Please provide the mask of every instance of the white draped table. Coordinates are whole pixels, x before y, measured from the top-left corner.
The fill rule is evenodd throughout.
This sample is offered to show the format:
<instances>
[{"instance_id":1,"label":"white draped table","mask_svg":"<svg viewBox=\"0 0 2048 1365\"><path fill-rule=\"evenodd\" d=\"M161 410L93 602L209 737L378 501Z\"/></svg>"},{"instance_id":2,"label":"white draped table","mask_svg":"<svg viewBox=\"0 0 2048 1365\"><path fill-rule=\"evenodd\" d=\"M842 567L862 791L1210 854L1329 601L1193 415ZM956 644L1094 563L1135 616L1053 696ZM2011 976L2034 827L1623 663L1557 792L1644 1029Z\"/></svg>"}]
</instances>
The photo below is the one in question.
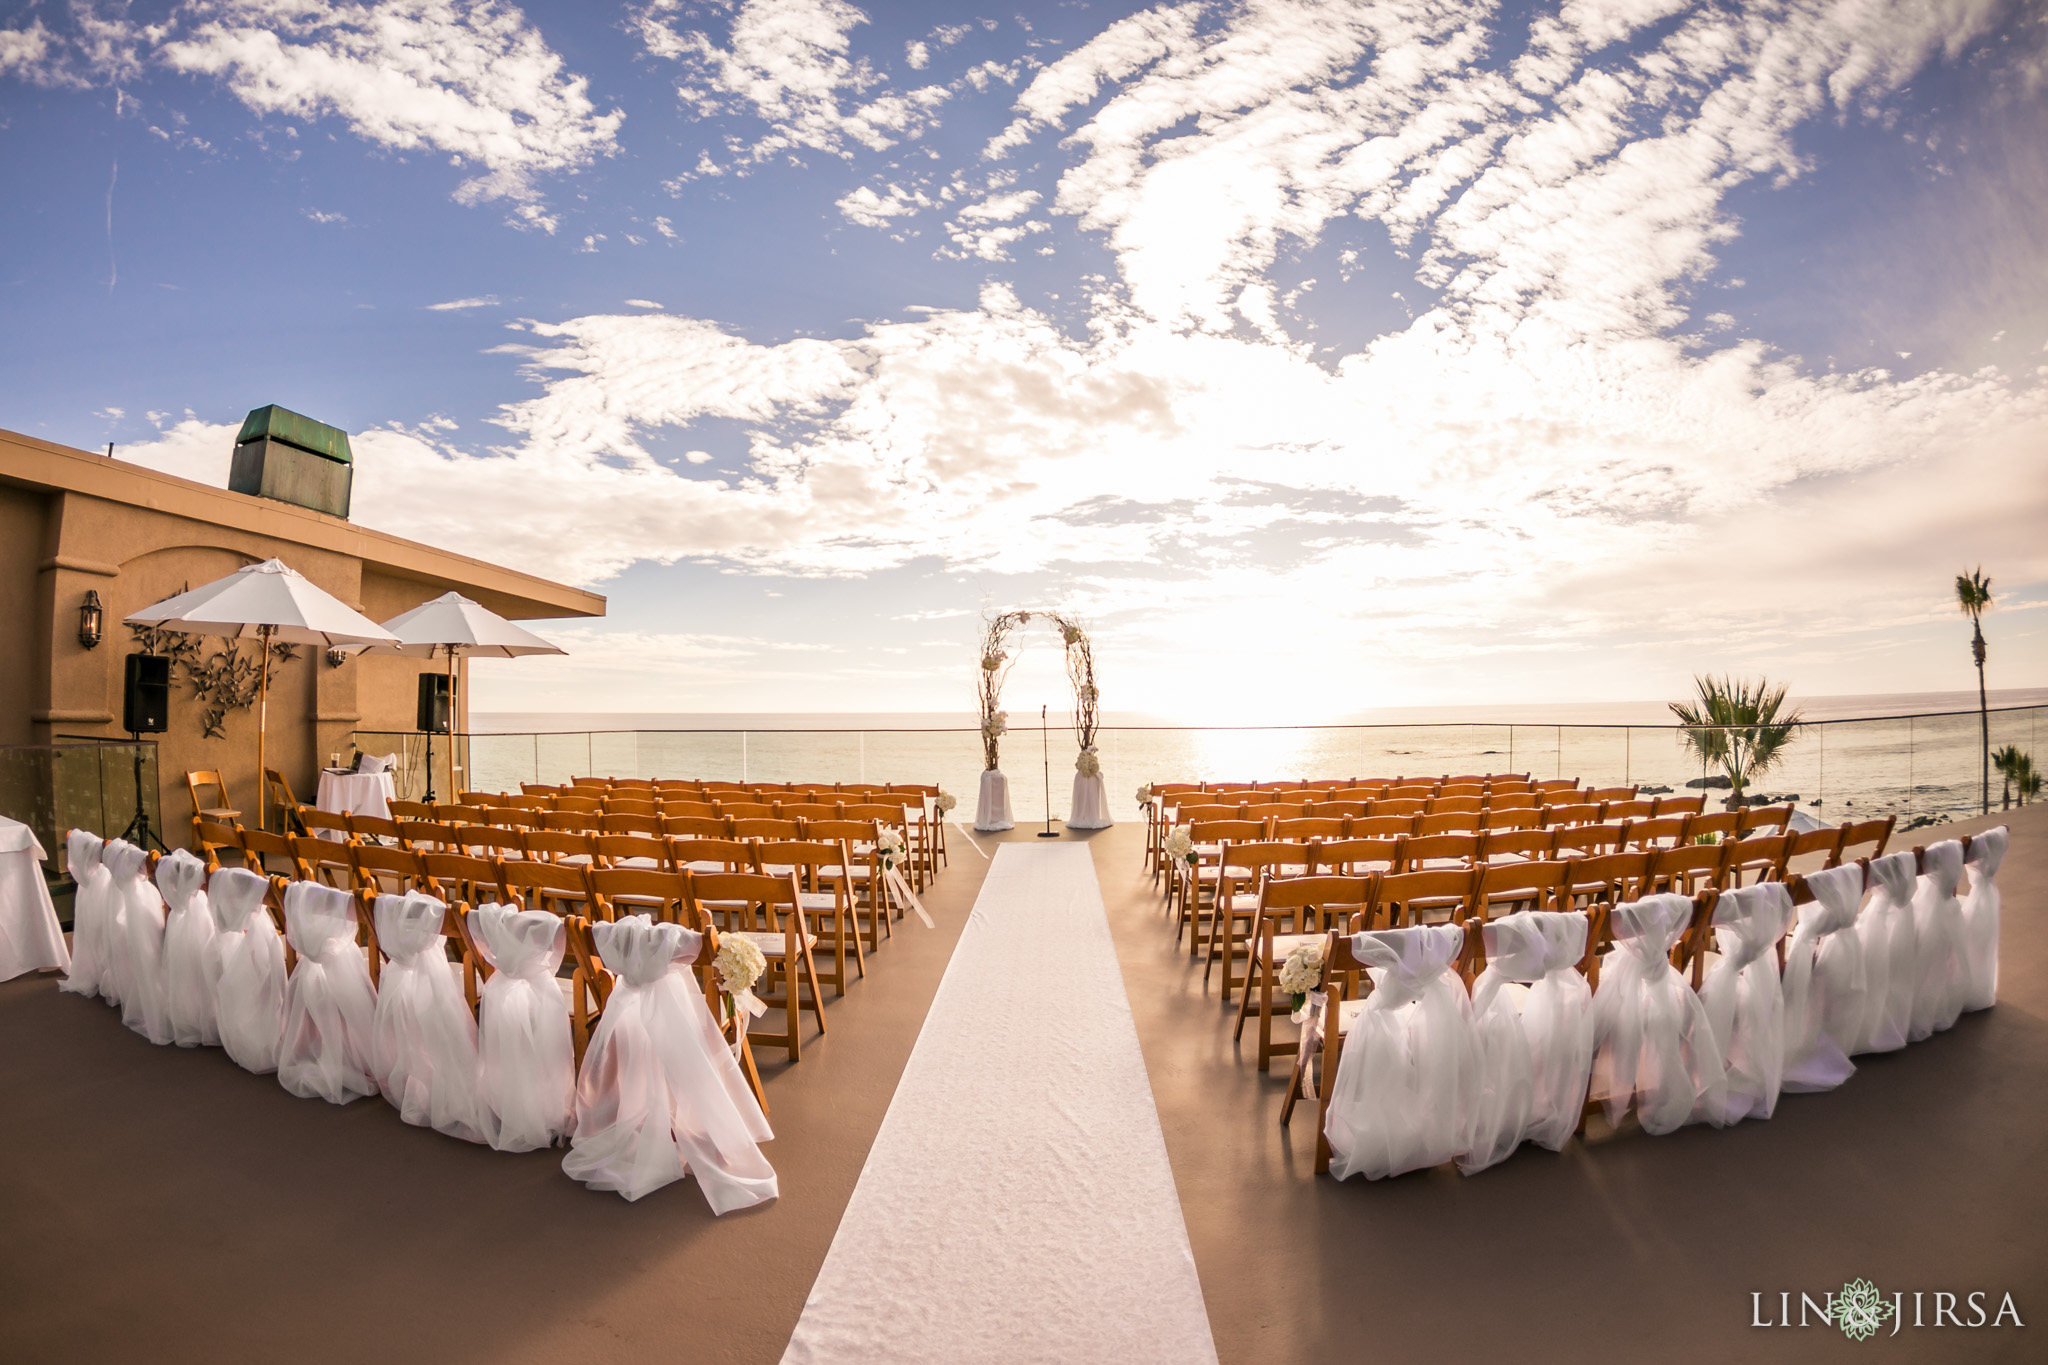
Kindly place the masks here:
<instances>
[{"instance_id":1,"label":"white draped table","mask_svg":"<svg viewBox=\"0 0 2048 1365\"><path fill-rule=\"evenodd\" d=\"M1198 1365L1217 1359L1171 1168L1088 848L1083 845L1000 845L784 1356L784 1362L1104 1362Z\"/></svg>"},{"instance_id":2,"label":"white draped table","mask_svg":"<svg viewBox=\"0 0 2048 1365\"><path fill-rule=\"evenodd\" d=\"M0 816L0 982L33 971L69 969L70 958L41 867L45 852L28 825Z\"/></svg>"},{"instance_id":3,"label":"white draped table","mask_svg":"<svg viewBox=\"0 0 2048 1365\"><path fill-rule=\"evenodd\" d=\"M1069 829L1088 830L1107 828L1114 824L1109 808L1103 776L1099 773L1091 777L1077 773L1074 778L1069 818L1064 822Z\"/></svg>"},{"instance_id":4,"label":"white draped table","mask_svg":"<svg viewBox=\"0 0 2048 1365\"><path fill-rule=\"evenodd\" d=\"M315 805L321 811L390 818L389 802L396 796L393 776L390 772L368 773L323 770L319 780ZM340 838L335 832L321 831L323 837Z\"/></svg>"},{"instance_id":5,"label":"white draped table","mask_svg":"<svg viewBox=\"0 0 2048 1365\"><path fill-rule=\"evenodd\" d=\"M978 831L994 833L1014 828L1008 793L1007 778L1000 770L990 769L981 774L974 827Z\"/></svg>"}]
</instances>

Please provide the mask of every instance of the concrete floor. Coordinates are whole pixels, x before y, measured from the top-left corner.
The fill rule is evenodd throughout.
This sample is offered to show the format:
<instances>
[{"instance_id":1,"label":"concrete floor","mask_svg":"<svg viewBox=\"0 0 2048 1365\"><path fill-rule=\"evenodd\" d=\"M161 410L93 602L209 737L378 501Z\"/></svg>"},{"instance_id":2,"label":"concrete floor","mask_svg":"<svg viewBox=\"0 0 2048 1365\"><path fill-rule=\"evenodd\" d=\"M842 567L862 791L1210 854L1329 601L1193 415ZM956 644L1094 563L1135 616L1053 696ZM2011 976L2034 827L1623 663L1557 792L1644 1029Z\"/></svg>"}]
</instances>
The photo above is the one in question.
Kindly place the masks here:
<instances>
[{"instance_id":1,"label":"concrete floor","mask_svg":"<svg viewBox=\"0 0 2048 1365\"><path fill-rule=\"evenodd\" d=\"M544 1361L614 1357L756 1362L777 1360L834 1231L987 864L956 837L952 867L926 897L940 928L904 921L849 995L828 1005L829 1036L797 1065L768 1067L780 1201L715 1221L688 1180L632 1205L569 1182L555 1153L498 1154L403 1125L386 1105L301 1102L211 1050L153 1049L101 1005L58 994L51 977L0 984L0 1360ZM1858 1348L1831 1329L1751 1329L1752 1293L1824 1292L1860 1275L1890 1292L2013 1292L2027 1330L1905 1330L1888 1348L1910 1360L2036 1359L2034 1314L2048 1312L2048 1090L2048 817L2019 812L2006 864L2002 1004L1902 1053L1863 1059L1858 1075L1831 1095L1785 1097L1773 1121L1649 1138L1630 1130L1553 1154L1530 1148L1473 1179L1438 1170L1371 1184L1314 1178L1311 1123L1283 1135L1276 1121L1285 1072L1263 1077L1232 1046L1227 1012L1173 939L1129 825L1090 836L1221 1359L1550 1360L1614 1352L1649 1361L1814 1358Z\"/></svg>"}]
</instances>

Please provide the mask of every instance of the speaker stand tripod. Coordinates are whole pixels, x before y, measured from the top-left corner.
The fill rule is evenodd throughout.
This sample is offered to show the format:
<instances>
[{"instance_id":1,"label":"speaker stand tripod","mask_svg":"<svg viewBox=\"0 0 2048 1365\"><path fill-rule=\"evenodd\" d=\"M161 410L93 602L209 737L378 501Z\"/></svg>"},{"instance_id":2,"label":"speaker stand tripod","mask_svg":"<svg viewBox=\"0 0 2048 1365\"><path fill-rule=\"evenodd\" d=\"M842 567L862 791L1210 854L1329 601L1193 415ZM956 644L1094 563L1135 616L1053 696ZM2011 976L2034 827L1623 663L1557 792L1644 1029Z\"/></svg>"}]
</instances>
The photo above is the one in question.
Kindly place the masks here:
<instances>
[{"instance_id":1,"label":"speaker stand tripod","mask_svg":"<svg viewBox=\"0 0 2048 1365\"><path fill-rule=\"evenodd\" d=\"M142 744L138 732L131 731L131 744L134 750L133 762L135 807L133 816L119 838L146 850L153 844L161 852L169 853L168 848L153 830L144 800L144 782L143 778L144 760Z\"/></svg>"}]
</instances>

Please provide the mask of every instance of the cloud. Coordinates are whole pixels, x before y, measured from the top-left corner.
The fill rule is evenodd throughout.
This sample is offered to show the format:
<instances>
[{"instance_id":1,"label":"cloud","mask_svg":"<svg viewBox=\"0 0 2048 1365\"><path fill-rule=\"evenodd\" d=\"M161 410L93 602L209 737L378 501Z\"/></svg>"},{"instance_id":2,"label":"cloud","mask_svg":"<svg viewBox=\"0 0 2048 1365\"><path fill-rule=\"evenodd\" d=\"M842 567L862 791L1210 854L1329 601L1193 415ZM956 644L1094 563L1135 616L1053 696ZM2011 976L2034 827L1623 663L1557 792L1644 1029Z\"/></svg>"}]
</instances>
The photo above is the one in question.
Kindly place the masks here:
<instances>
[{"instance_id":1,"label":"cloud","mask_svg":"<svg viewBox=\"0 0 2048 1365\"><path fill-rule=\"evenodd\" d=\"M80 2L72 8L73 31L56 40L39 23L13 34L0 33L0 75L15 67L42 84L135 81L148 66L214 79L256 114L303 119L339 118L362 140L400 152L434 151L476 170L454 192L459 203L511 201L513 224L552 231L556 222L541 206L540 175L571 173L614 151L622 112L599 113L589 97L587 79L567 72L561 58L516 7L487 0L392 0L314 5L295 0L186 0L157 25L134 22L126 6Z\"/></svg>"},{"instance_id":2,"label":"cloud","mask_svg":"<svg viewBox=\"0 0 2048 1365\"><path fill-rule=\"evenodd\" d=\"M869 21L861 10L840 0L744 0L730 22L726 48L702 31L675 26L687 14L680 0L654 0L633 14L632 24L649 54L680 63L687 79L677 93L701 118L745 114L769 124L769 134L738 148L741 162L758 162L781 153L809 149L849 158L858 147L877 151L920 136L936 124L934 109L948 97L944 86L928 86L901 93L888 90L886 81L867 60L849 57L852 29ZM700 166L694 174L717 173L720 168Z\"/></svg>"},{"instance_id":3,"label":"cloud","mask_svg":"<svg viewBox=\"0 0 2048 1365\"><path fill-rule=\"evenodd\" d=\"M660 310L664 307L661 303L649 300L633 298L623 300L628 306L651 310Z\"/></svg>"},{"instance_id":4,"label":"cloud","mask_svg":"<svg viewBox=\"0 0 2048 1365\"><path fill-rule=\"evenodd\" d=\"M931 207L935 202L920 190L908 189L894 183L886 185L886 192L879 194L871 186L861 186L835 201L835 206L848 221L867 227L886 227L895 218L913 216L923 208Z\"/></svg>"},{"instance_id":5,"label":"cloud","mask_svg":"<svg viewBox=\"0 0 2048 1365\"><path fill-rule=\"evenodd\" d=\"M456 311L499 306L500 301L497 295L487 295L455 299L423 306L429 311Z\"/></svg>"}]
</instances>

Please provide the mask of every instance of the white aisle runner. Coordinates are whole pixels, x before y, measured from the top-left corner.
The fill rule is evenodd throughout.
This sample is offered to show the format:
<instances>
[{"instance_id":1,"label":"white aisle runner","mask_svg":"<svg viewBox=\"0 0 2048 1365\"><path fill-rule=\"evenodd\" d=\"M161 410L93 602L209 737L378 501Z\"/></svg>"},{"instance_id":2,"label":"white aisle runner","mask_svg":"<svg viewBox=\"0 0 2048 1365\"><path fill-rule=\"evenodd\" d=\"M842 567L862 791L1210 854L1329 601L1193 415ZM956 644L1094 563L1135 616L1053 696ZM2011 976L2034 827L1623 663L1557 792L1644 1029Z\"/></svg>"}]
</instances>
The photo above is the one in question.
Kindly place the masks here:
<instances>
[{"instance_id":1,"label":"white aisle runner","mask_svg":"<svg viewBox=\"0 0 2048 1365\"><path fill-rule=\"evenodd\" d=\"M852 1361L1007 1362L1203 1362L1216 1360L1201 1289L1088 847L1004 844L998 850L783 1359L801 1365Z\"/></svg>"}]
</instances>

